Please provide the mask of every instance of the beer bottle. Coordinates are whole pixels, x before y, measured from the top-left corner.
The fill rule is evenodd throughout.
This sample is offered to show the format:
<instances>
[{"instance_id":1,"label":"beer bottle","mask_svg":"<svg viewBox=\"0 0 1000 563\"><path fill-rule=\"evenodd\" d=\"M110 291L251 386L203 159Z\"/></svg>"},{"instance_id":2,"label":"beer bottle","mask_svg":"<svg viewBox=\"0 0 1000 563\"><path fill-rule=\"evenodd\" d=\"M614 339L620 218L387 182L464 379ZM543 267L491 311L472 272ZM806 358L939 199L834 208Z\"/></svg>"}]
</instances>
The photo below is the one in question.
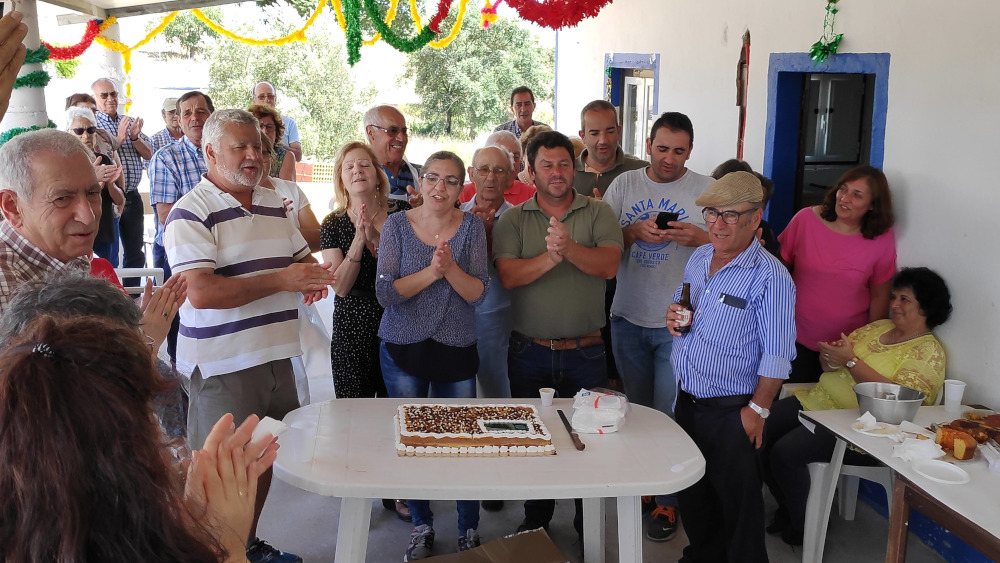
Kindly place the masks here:
<instances>
[{"instance_id":1,"label":"beer bottle","mask_svg":"<svg viewBox=\"0 0 1000 563\"><path fill-rule=\"evenodd\" d=\"M685 309L679 312L682 316L679 326L676 329L678 333L685 334L691 330L691 326L693 314L693 307L690 300L690 283L684 282L682 286L682 292L678 304Z\"/></svg>"}]
</instances>

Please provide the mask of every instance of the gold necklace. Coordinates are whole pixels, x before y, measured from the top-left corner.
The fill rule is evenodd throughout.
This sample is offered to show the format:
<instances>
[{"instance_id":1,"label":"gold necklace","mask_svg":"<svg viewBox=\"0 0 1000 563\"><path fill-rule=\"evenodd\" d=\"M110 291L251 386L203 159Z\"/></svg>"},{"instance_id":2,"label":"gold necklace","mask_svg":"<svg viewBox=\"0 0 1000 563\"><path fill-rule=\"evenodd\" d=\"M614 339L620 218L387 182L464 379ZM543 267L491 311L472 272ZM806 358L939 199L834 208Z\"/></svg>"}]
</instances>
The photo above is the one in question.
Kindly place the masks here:
<instances>
[{"instance_id":1,"label":"gold necklace","mask_svg":"<svg viewBox=\"0 0 1000 563\"><path fill-rule=\"evenodd\" d=\"M887 344L892 345L901 343L921 337L932 333L929 330L909 337L903 338L898 338L893 335L897 330L895 327L890 333L890 337L892 341Z\"/></svg>"}]
</instances>

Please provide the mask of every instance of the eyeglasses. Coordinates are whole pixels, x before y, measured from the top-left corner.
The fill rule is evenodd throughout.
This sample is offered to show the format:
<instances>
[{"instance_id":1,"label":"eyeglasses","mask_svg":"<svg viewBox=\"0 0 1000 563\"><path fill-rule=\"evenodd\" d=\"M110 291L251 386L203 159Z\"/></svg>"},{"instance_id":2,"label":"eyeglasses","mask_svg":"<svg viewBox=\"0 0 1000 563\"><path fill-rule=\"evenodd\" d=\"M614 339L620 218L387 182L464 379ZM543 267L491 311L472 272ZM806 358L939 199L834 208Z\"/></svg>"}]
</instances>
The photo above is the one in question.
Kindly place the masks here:
<instances>
[{"instance_id":1,"label":"eyeglasses","mask_svg":"<svg viewBox=\"0 0 1000 563\"><path fill-rule=\"evenodd\" d=\"M462 183L460 179L454 176L450 176L442 177L436 174L430 173L424 175L421 177L432 186L437 185L438 181L442 181L449 187L459 187Z\"/></svg>"},{"instance_id":2,"label":"eyeglasses","mask_svg":"<svg viewBox=\"0 0 1000 563\"><path fill-rule=\"evenodd\" d=\"M108 92L103 92L99 93L99 97L103 100L109 98L117 98L118 96L118 92L116 91L112 91Z\"/></svg>"},{"instance_id":3,"label":"eyeglasses","mask_svg":"<svg viewBox=\"0 0 1000 563\"><path fill-rule=\"evenodd\" d=\"M260 126L263 131L267 132L271 132L276 130L276 126L273 124L265 124L267 125L262 125Z\"/></svg>"},{"instance_id":4,"label":"eyeglasses","mask_svg":"<svg viewBox=\"0 0 1000 563\"><path fill-rule=\"evenodd\" d=\"M408 135L408 129L405 127L399 128L394 126L387 128L372 124L372 126L387 133L391 137L395 137L401 133L404 135Z\"/></svg>"},{"instance_id":5,"label":"eyeglasses","mask_svg":"<svg viewBox=\"0 0 1000 563\"><path fill-rule=\"evenodd\" d=\"M491 168L487 166L483 166L475 169L475 170L478 175L484 178L488 177L491 172L497 177L502 176L506 176L509 171L503 167L499 167Z\"/></svg>"},{"instance_id":6,"label":"eyeglasses","mask_svg":"<svg viewBox=\"0 0 1000 563\"><path fill-rule=\"evenodd\" d=\"M703 217L706 223L716 223L720 217L723 219L724 223L732 225L737 223L742 215L753 212L757 208L753 208L743 211L734 211L730 210L724 211L720 211L714 208L709 207L703 209Z\"/></svg>"},{"instance_id":7,"label":"eyeglasses","mask_svg":"<svg viewBox=\"0 0 1000 563\"><path fill-rule=\"evenodd\" d=\"M272 94L263 94L257 96L258 101L259 100L263 100L272 102L276 100L276 95Z\"/></svg>"},{"instance_id":8,"label":"eyeglasses","mask_svg":"<svg viewBox=\"0 0 1000 563\"><path fill-rule=\"evenodd\" d=\"M90 126L85 128L83 127L72 128L71 131L75 134L79 136L85 133L92 135L96 133L96 127Z\"/></svg>"}]
</instances>

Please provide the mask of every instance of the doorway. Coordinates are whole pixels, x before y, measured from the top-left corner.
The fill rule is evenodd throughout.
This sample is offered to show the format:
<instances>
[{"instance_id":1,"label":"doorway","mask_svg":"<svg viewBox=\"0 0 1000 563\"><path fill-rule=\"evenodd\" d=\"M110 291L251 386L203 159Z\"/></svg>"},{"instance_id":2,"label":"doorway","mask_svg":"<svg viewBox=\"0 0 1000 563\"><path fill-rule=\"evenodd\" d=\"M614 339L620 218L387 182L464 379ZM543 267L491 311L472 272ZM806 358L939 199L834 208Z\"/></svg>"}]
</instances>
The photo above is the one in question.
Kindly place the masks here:
<instances>
[{"instance_id":1,"label":"doorway","mask_svg":"<svg viewBox=\"0 0 1000 563\"><path fill-rule=\"evenodd\" d=\"M889 54L838 54L817 67L805 53L771 53L768 74L768 106L763 173L775 182L775 192L770 202L767 217L770 224L779 234L799 209L819 203L828 188L833 185L843 172L860 164L869 164L881 169L883 163L885 123L888 99L888 80Z\"/></svg>"},{"instance_id":2,"label":"doorway","mask_svg":"<svg viewBox=\"0 0 1000 563\"><path fill-rule=\"evenodd\" d=\"M652 123L656 118L658 110L659 82L659 54L623 53L606 53L605 58L605 99L617 108L622 129L621 145L624 152L634 157L645 160L645 141Z\"/></svg>"}]
</instances>

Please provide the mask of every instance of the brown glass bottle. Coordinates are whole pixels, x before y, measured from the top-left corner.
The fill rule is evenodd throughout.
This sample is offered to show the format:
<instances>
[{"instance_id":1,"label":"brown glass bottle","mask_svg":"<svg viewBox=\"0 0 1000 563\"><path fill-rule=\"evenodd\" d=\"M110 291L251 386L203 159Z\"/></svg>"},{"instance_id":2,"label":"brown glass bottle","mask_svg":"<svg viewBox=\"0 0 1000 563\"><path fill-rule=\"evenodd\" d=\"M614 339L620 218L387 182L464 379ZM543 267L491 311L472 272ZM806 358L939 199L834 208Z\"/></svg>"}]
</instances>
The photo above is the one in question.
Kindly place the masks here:
<instances>
[{"instance_id":1,"label":"brown glass bottle","mask_svg":"<svg viewBox=\"0 0 1000 563\"><path fill-rule=\"evenodd\" d=\"M693 312L694 310L690 300L690 283L685 282L682 286L682 292L678 304L685 309L682 313L687 312L686 319L681 319L680 324L676 329L678 333L685 334L691 330L691 325L693 318Z\"/></svg>"}]
</instances>

